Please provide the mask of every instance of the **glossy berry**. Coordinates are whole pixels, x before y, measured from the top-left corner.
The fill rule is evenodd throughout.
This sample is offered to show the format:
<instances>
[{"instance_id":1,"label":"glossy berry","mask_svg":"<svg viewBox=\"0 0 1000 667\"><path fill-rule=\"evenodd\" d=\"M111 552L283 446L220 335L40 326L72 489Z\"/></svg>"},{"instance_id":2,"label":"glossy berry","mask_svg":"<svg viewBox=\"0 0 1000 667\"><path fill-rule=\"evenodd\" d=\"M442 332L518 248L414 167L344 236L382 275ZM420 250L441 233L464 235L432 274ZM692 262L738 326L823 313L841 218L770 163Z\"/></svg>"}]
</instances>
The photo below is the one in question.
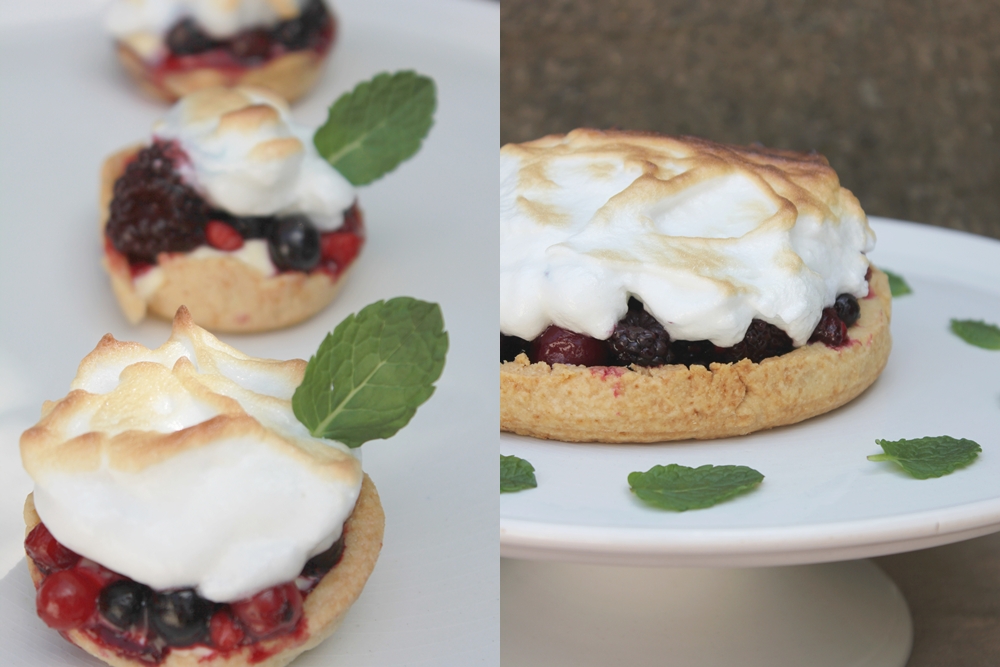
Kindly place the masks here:
<instances>
[{"instance_id":1,"label":"glossy berry","mask_svg":"<svg viewBox=\"0 0 1000 667\"><path fill-rule=\"evenodd\" d=\"M856 323L860 316L860 306L856 298L850 294L845 293L838 296L833 306L838 316L848 328Z\"/></svg>"},{"instance_id":2,"label":"glossy berry","mask_svg":"<svg viewBox=\"0 0 1000 667\"><path fill-rule=\"evenodd\" d=\"M821 318L813 333L809 340L810 343L817 342L821 342L830 347L836 348L844 344L848 339L847 326L838 316L836 310L832 307L823 309Z\"/></svg>"},{"instance_id":3,"label":"glossy berry","mask_svg":"<svg viewBox=\"0 0 1000 667\"><path fill-rule=\"evenodd\" d=\"M192 18L185 18L180 21L169 30L166 37L166 43L170 51L177 55L192 55L209 50L217 46L216 42L196 24Z\"/></svg>"},{"instance_id":4,"label":"glossy berry","mask_svg":"<svg viewBox=\"0 0 1000 667\"><path fill-rule=\"evenodd\" d=\"M550 364L560 363L564 364L592 366L606 365L609 359L608 348L605 342L552 325L530 343L529 357L534 362L544 362Z\"/></svg>"},{"instance_id":5,"label":"glossy berry","mask_svg":"<svg viewBox=\"0 0 1000 667\"><path fill-rule=\"evenodd\" d=\"M294 270L307 272L316 267L321 257L320 237L318 231L306 216L295 215L276 219L271 227L269 239L270 256L276 267L282 271Z\"/></svg>"},{"instance_id":6,"label":"glossy berry","mask_svg":"<svg viewBox=\"0 0 1000 667\"><path fill-rule=\"evenodd\" d=\"M90 620L96 611L98 596L100 592L99 584L89 577L75 569L55 571L42 581L36 596L36 606L38 615L48 626L61 631L79 628Z\"/></svg>"},{"instance_id":7,"label":"glossy berry","mask_svg":"<svg viewBox=\"0 0 1000 667\"><path fill-rule=\"evenodd\" d=\"M244 640L245 634L243 630L233 617L229 609L224 607L219 609L212 615L209 626L210 642L212 646L221 651L227 651L237 647Z\"/></svg>"},{"instance_id":8,"label":"glossy berry","mask_svg":"<svg viewBox=\"0 0 1000 667\"><path fill-rule=\"evenodd\" d=\"M332 232L321 235L321 256L324 261L332 262L338 268L345 268L358 256L362 243L362 239L354 233L348 232Z\"/></svg>"},{"instance_id":9,"label":"glossy berry","mask_svg":"<svg viewBox=\"0 0 1000 667\"><path fill-rule=\"evenodd\" d=\"M292 632L302 617L302 597L297 587L291 582L266 589L248 599L231 603L231 609L233 614L247 631L257 639L263 639L281 634Z\"/></svg>"},{"instance_id":10,"label":"glossy berry","mask_svg":"<svg viewBox=\"0 0 1000 667\"><path fill-rule=\"evenodd\" d=\"M234 251L239 249L244 245L243 237L230 225L224 222L217 220L211 220L206 224L205 231L205 238L209 245L217 249L225 251Z\"/></svg>"},{"instance_id":11,"label":"glossy berry","mask_svg":"<svg viewBox=\"0 0 1000 667\"><path fill-rule=\"evenodd\" d=\"M310 577L322 577L332 569L340 560L343 554L345 542L342 535L330 548L314 556L307 561L301 573L301 576Z\"/></svg>"},{"instance_id":12,"label":"glossy berry","mask_svg":"<svg viewBox=\"0 0 1000 667\"><path fill-rule=\"evenodd\" d=\"M671 340L663 325L644 309L643 304L634 298L630 298L626 315L616 326L608 341L612 356L619 365L634 365L650 367L673 363L673 356L671 352Z\"/></svg>"},{"instance_id":13,"label":"glossy berry","mask_svg":"<svg viewBox=\"0 0 1000 667\"><path fill-rule=\"evenodd\" d=\"M268 58L270 54L272 43L272 38L268 31L263 29L256 29L242 32L231 40L228 45L228 49L235 58L249 64L258 63Z\"/></svg>"},{"instance_id":14,"label":"glossy berry","mask_svg":"<svg viewBox=\"0 0 1000 667\"><path fill-rule=\"evenodd\" d=\"M501 333L500 338L500 362L513 361L519 354L528 352L530 343L524 339L514 336L507 336Z\"/></svg>"},{"instance_id":15,"label":"glossy berry","mask_svg":"<svg viewBox=\"0 0 1000 667\"><path fill-rule=\"evenodd\" d=\"M153 265L159 252L187 252L204 243L204 231L209 209L205 201L190 187L184 184L175 170L175 162L183 156L174 144L167 142L158 142L140 151L115 184L106 234L117 251L125 255L132 264L145 263Z\"/></svg>"},{"instance_id":16,"label":"glossy berry","mask_svg":"<svg viewBox=\"0 0 1000 667\"><path fill-rule=\"evenodd\" d=\"M753 319L742 340L734 346L727 348L716 348L714 361L722 363L734 363L745 358L755 363L759 363L766 358L777 356L790 352L793 348L792 340L785 332L776 326L757 319Z\"/></svg>"},{"instance_id":17,"label":"glossy berry","mask_svg":"<svg viewBox=\"0 0 1000 667\"><path fill-rule=\"evenodd\" d=\"M40 523L34 527L25 540L25 549L27 554L43 574L48 574L55 571L66 569L74 565L80 560L80 556L61 544L53 537L44 524Z\"/></svg>"},{"instance_id":18,"label":"glossy berry","mask_svg":"<svg viewBox=\"0 0 1000 667\"><path fill-rule=\"evenodd\" d=\"M153 594L149 587L129 579L121 579L106 586L100 591L98 607L103 618L116 627L124 629L137 623L142 620L144 612Z\"/></svg>"},{"instance_id":19,"label":"glossy berry","mask_svg":"<svg viewBox=\"0 0 1000 667\"><path fill-rule=\"evenodd\" d=\"M197 595L193 589L182 589L173 591L155 593L149 606L149 620L152 627L156 632L168 645L180 647L206 641L209 636L209 622L214 610L213 603Z\"/></svg>"}]
</instances>

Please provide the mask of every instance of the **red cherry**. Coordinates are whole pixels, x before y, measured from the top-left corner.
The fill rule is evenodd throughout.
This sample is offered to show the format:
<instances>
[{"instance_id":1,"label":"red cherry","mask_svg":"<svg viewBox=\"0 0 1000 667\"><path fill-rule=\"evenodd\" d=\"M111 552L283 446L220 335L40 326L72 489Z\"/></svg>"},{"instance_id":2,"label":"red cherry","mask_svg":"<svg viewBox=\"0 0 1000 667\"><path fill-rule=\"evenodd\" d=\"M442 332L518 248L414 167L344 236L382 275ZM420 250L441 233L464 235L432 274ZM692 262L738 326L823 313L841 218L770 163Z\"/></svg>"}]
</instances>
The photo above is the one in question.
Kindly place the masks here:
<instances>
[{"instance_id":1,"label":"red cherry","mask_svg":"<svg viewBox=\"0 0 1000 667\"><path fill-rule=\"evenodd\" d=\"M220 250L227 251L232 251L240 249L244 245L244 240L234 228L224 222L217 220L211 220L206 224L205 231L206 239L211 246Z\"/></svg>"},{"instance_id":2,"label":"red cherry","mask_svg":"<svg viewBox=\"0 0 1000 667\"><path fill-rule=\"evenodd\" d=\"M27 554L45 575L55 571L67 569L75 564L80 560L80 556L61 544L53 537L44 524L39 523L29 534L25 541L25 549Z\"/></svg>"},{"instance_id":3,"label":"red cherry","mask_svg":"<svg viewBox=\"0 0 1000 667\"><path fill-rule=\"evenodd\" d=\"M231 608L234 615L255 638L261 639L292 632L302 617L302 595L293 583L287 583L264 590L250 598L232 603Z\"/></svg>"},{"instance_id":4,"label":"red cherry","mask_svg":"<svg viewBox=\"0 0 1000 667\"><path fill-rule=\"evenodd\" d=\"M216 612L212 617L210 621L210 636L211 644L218 649L224 651L230 650L238 646L243 640L245 635L242 629L236 622L232 615L228 610L223 608Z\"/></svg>"},{"instance_id":5,"label":"red cherry","mask_svg":"<svg viewBox=\"0 0 1000 667\"><path fill-rule=\"evenodd\" d=\"M845 344L848 340L847 325L842 321L833 307L827 307L822 312L821 318L809 340L810 343L817 342L821 342L832 348L836 348Z\"/></svg>"},{"instance_id":6,"label":"red cherry","mask_svg":"<svg viewBox=\"0 0 1000 667\"><path fill-rule=\"evenodd\" d=\"M61 632L81 627L95 615L100 587L92 578L82 575L75 569L56 571L46 578L37 591L36 606L39 617L49 626Z\"/></svg>"},{"instance_id":7,"label":"red cherry","mask_svg":"<svg viewBox=\"0 0 1000 667\"><path fill-rule=\"evenodd\" d=\"M606 365L608 361L608 348L606 342L552 325L530 343L529 357L534 362L542 361L551 364L557 363L573 365L598 366Z\"/></svg>"},{"instance_id":8,"label":"red cherry","mask_svg":"<svg viewBox=\"0 0 1000 667\"><path fill-rule=\"evenodd\" d=\"M321 257L325 260L332 261L340 268L344 268L358 256L363 241L360 236L352 232L331 232L322 235L321 242Z\"/></svg>"}]
</instances>

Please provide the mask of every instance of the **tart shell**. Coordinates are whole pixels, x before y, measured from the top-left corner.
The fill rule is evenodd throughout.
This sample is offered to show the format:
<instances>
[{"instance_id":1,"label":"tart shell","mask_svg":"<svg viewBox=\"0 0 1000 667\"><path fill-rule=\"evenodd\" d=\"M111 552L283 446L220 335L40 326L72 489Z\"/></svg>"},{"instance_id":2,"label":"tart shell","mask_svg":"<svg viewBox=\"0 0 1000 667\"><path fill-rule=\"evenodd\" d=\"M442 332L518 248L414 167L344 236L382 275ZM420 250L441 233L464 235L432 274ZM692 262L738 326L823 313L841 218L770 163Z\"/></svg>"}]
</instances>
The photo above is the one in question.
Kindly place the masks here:
<instances>
[{"instance_id":1,"label":"tart shell","mask_svg":"<svg viewBox=\"0 0 1000 667\"><path fill-rule=\"evenodd\" d=\"M500 364L500 430L540 438L576 442L630 443L729 437L798 422L827 412L850 402L874 382L886 364L891 347L891 296L886 275L872 266L869 296L859 300L861 318L848 330L849 342L836 349L820 343L807 344L789 353L754 363L746 359L730 364L712 363L710 367L671 365L652 368L531 364L523 353L513 361Z\"/></svg>"},{"instance_id":2,"label":"tart shell","mask_svg":"<svg viewBox=\"0 0 1000 667\"><path fill-rule=\"evenodd\" d=\"M315 589L304 598L302 631L224 652L218 652L203 646L172 649L158 667L240 667L248 665L259 667L284 667L303 652L316 646L335 631L351 606L359 596L376 563L382 544L384 529L384 515L376 488L366 473L353 513L345 524L344 535L345 545L341 561L321 579ZM148 667L149 663L122 656L101 644L96 643L82 631L72 630L62 634L71 642L113 667ZM23 508L27 535L40 521L33 502L33 497L30 493ZM37 589L43 577L28 557L28 570Z\"/></svg>"},{"instance_id":3,"label":"tart shell","mask_svg":"<svg viewBox=\"0 0 1000 667\"><path fill-rule=\"evenodd\" d=\"M290 271L271 276L264 276L238 259L226 256L193 258L183 253L160 253L157 265L163 273L163 281L146 299L136 289L127 259L106 243L102 263L110 278L113 291L126 318L135 325L148 313L170 321L180 306L186 306L197 324L212 331L243 333L261 332L294 325L314 315L333 301L350 271L350 265L336 277L319 270L308 273ZM123 174L127 165L143 147L137 144L109 156L102 166L100 196L102 241L109 216L115 181Z\"/></svg>"}]
</instances>

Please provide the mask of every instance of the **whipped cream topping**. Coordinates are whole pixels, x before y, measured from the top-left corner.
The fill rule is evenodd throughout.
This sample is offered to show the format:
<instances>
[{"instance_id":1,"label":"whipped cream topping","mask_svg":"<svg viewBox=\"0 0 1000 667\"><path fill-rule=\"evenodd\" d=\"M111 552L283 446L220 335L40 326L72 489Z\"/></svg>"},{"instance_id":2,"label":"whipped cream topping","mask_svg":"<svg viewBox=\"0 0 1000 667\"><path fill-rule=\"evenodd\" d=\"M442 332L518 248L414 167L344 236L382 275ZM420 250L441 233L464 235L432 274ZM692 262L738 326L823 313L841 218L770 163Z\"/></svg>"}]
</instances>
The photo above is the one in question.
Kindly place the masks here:
<instances>
[{"instance_id":1,"label":"whipped cream topping","mask_svg":"<svg viewBox=\"0 0 1000 667\"><path fill-rule=\"evenodd\" d=\"M285 101L264 90L252 88L211 88L183 97L153 128L155 139L177 142L189 159L179 166L180 175L213 205L236 215L259 216L306 214L320 230L329 231L342 225L344 211L352 205L356 196L353 186L319 154L312 141L312 130L294 123Z\"/></svg>"},{"instance_id":2,"label":"whipped cream topping","mask_svg":"<svg viewBox=\"0 0 1000 667\"><path fill-rule=\"evenodd\" d=\"M841 184L823 157L762 148L726 146L692 138L674 138L634 133L581 130L501 148L500 332L531 340L551 324L606 340L627 311L628 298L635 295L675 340L708 340L724 348L740 342L754 317L783 328L797 346L806 343L826 306L832 305L839 293L866 296L867 253L874 247L875 237L856 198Z\"/></svg>"},{"instance_id":3,"label":"whipped cream topping","mask_svg":"<svg viewBox=\"0 0 1000 667\"><path fill-rule=\"evenodd\" d=\"M41 519L59 541L80 554L157 590L195 586L203 597L220 602L239 600L273 585L294 580L308 558L329 548L339 537L361 491L361 465L349 449L331 441L313 438L295 417L289 401L304 373L305 361L283 362L249 357L224 344L194 324L183 308L175 319L173 333L165 344L153 350L107 336L83 361L65 399L45 405L41 422L21 436L22 461L35 482L34 502Z\"/></svg>"}]
</instances>

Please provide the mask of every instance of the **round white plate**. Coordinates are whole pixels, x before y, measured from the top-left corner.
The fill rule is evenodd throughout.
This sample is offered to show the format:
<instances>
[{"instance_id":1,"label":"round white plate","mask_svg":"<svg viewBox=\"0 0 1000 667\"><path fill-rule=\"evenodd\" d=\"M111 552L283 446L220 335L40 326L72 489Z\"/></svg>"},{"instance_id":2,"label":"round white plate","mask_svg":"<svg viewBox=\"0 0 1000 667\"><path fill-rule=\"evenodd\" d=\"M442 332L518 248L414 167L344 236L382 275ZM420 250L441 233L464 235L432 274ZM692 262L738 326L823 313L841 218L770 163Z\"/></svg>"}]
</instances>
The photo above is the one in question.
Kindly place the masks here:
<instances>
[{"instance_id":1,"label":"round white plate","mask_svg":"<svg viewBox=\"0 0 1000 667\"><path fill-rule=\"evenodd\" d=\"M337 634L294 664L376 666L498 664L497 461L494 448L499 401L494 367L497 313L496 226L499 107L499 6L484 0L333 0L341 25L340 39L319 87L292 110L298 121L315 127L325 120L327 107L339 95L381 71L413 69L433 77L438 85L438 109L432 131L418 155L358 194L368 228L368 241L340 296L328 309L302 325L270 334L222 337L248 354L276 358L308 358L337 322L375 300L408 295L441 303L451 344L445 369L434 396L396 437L363 446L364 467L378 486L386 516L384 547L374 574ZM0 248L0 578L23 557L21 507L30 485L19 464L17 435L37 419L43 400L65 396L80 359L109 331L119 338L158 347L169 335L169 324L155 320L131 327L120 313L100 264L97 206L98 168L106 155L145 138L166 107L141 97L122 72L96 12L81 13L78 0L61 0L73 18L55 21L59 0L36 3L50 19L13 25L0 11L0 210L4 236ZM16 581L0 581L0 664L9 667L92 663L51 630L29 631L34 602L12 594ZM12 623L10 613L26 623Z\"/></svg>"},{"instance_id":2,"label":"round white plate","mask_svg":"<svg viewBox=\"0 0 1000 667\"><path fill-rule=\"evenodd\" d=\"M914 293L893 300L893 350L886 369L874 385L853 402L833 412L799 424L736 438L648 445L569 444L501 434L501 453L518 455L535 465L538 488L500 496L501 554L509 557L613 564L734 567L807 563L860 558L945 544L1000 530L1000 354L968 345L949 331L949 319L980 319L1000 324L1000 241L906 222L872 219L878 239L872 262L904 276ZM734 464L752 466L766 477L757 490L708 509L676 513L644 506L629 490L627 474L670 462L688 466ZM882 451L874 440L923 437L942 434L975 440L984 450L971 466L939 479L914 480L887 463L871 463L865 457Z\"/></svg>"}]
</instances>

